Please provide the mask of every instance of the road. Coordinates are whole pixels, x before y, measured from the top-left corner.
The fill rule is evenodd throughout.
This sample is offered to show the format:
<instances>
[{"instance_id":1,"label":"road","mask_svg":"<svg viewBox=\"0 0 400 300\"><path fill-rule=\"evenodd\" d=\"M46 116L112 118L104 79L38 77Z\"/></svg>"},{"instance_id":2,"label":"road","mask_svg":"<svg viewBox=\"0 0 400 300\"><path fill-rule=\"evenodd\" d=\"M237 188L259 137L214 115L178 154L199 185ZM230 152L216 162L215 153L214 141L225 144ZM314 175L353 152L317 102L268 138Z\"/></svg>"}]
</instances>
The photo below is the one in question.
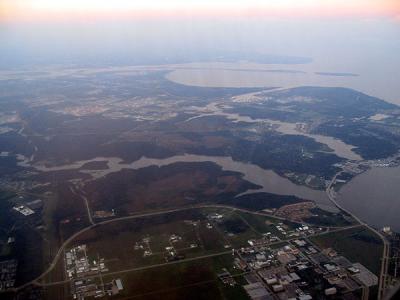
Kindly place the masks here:
<instances>
[{"instance_id":1,"label":"road","mask_svg":"<svg viewBox=\"0 0 400 300\"><path fill-rule=\"evenodd\" d=\"M132 272L136 271L140 271L166 266L182 263L210 258L231 254L233 252L230 250L226 251L224 251L200 256L173 261L162 263L133 268L110 272L105 272L101 274L97 274L84 277L87 279L94 278L107 275L115 275ZM68 283L71 280L66 280L62 281L47 283L35 283L37 282L33 283L38 286L50 286Z\"/></svg>"},{"instance_id":2,"label":"road","mask_svg":"<svg viewBox=\"0 0 400 300\"><path fill-rule=\"evenodd\" d=\"M326 190L327 195L331 202L340 210L348 214L361 225L366 227L380 237L383 243L383 251L381 261L382 259L381 269L379 279L378 300L382 299L386 289L387 281L387 277L389 261L389 249L390 251L389 243L385 236L384 236L378 231L360 219L355 215L346 209L341 206L337 201L332 186L335 184L337 176L342 172L337 172L333 178L330 182Z\"/></svg>"},{"instance_id":3,"label":"road","mask_svg":"<svg viewBox=\"0 0 400 300\"><path fill-rule=\"evenodd\" d=\"M122 217L111 219L96 223L82 229L74 234L66 240L64 242L60 247L57 252L48 268L40 275L32 280L18 287L7 290L10 291L17 291L22 289L32 284L36 284L47 275L54 269L58 261L63 254L66 247L75 239L82 234L94 228L112 223L121 221L153 216L177 212L194 209L214 208L220 208L252 214L267 217L274 217L262 212L256 212L226 205L198 205L196 206L190 206L186 207L160 211L144 213ZM353 225L351 226L338 228L336 227L332 230L328 230L331 232L343 230L347 229L352 228L360 225ZM326 232L319 234L324 234L328 232Z\"/></svg>"},{"instance_id":4,"label":"road","mask_svg":"<svg viewBox=\"0 0 400 300\"><path fill-rule=\"evenodd\" d=\"M199 256L191 258L185 259L169 262L157 264L134 268L124 269L119 271L107 272L101 274L104 275L113 275L131 272L136 271L146 270L159 267L191 261L193 261L220 256L233 253L231 249L226 251L223 251L206 255ZM318 233L309 236L306 238L320 236L332 233L346 230L364 226L360 224L356 224L358 225L353 225L332 230ZM40 286L50 286L68 283L71 280L67 279L67 280L60 281L47 283L40 283L36 282L33 284ZM291 242L297 238L286 240L281 240L274 242L269 243L268 246L276 245L285 242ZM84 278L93 278L98 277L101 275L91 275Z\"/></svg>"},{"instance_id":5,"label":"road","mask_svg":"<svg viewBox=\"0 0 400 300\"><path fill-rule=\"evenodd\" d=\"M70 186L70 188L71 192L79 197L80 197L84 200L86 209L87 211L88 221L89 219L90 224L95 225L95 222L93 220L92 215L90 210L89 201L87 197L82 193L79 193L77 188L74 186Z\"/></svg>"}]
</instances>

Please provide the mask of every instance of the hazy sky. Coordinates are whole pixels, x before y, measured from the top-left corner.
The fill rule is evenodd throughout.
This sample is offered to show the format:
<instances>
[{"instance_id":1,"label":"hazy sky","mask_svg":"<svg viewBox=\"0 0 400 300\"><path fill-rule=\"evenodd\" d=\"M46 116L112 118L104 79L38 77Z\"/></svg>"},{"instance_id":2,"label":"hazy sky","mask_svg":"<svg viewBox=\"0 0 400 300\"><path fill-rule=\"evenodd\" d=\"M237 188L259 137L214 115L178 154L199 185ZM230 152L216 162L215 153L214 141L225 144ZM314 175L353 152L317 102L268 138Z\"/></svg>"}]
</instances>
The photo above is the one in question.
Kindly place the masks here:
<instances>
[{"instance_id":1,"label":"hazy sky","mask_svg":"<svg viewBox=\"0 0 400 300\"><path fill-rule=\"evenodd\" d=\"M360 16L383 16L398 17L400 13L400 1L396 0L145 0L29 0L0 0L0 17L4 20L12 21L31 20L44 20L66 18L72 18L115 17L120 18L124 16L146 17L163 15L164 14L178 16L183 14L190 15L247 15L292 16L327 16L343 16L347 15Z\"/></svg>"}]
</instances>

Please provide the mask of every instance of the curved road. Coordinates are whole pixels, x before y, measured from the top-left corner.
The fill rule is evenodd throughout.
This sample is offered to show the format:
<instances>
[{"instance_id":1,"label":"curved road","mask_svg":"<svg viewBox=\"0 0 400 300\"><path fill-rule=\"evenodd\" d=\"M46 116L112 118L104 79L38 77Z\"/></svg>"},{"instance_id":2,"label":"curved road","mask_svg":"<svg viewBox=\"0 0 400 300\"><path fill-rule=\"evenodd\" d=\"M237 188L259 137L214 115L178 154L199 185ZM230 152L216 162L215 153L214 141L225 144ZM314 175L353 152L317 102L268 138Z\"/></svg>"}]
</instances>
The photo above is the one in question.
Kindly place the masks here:
<instances>
[{"instance_id":1,"label":"curved road","mask_svg":"<svg viewBox=\"0 0 400 300\"><path fill-rule=\"evenodd\" d=\"M133 219L159 215L177 212L194 209L213 208L221 208L248 213L255 215L260 215L260 216L276 218L275 217L262 212L252 211L245 209L230 206L226 205L198 205L196 206L190 206L186 207L167 210L152 212L138 214L111 219L96 223L82 229L71 236L61 245L48 268L40 275L32 280L18 287L12 289L6 290L9 292L17 291L22 289L32 284L36 283L48 274L53 270L68 244L72 242L76 238L82 234L96 227L120 221ZM342 227L339 229L350 228L355 226L350 226L348 227ZM338 229L338 227L330 227L334 229ZM281 218L277 218L277 219L281 220Z\"/></svg>"},{"instance_id":2,"label":"curved road","mask_svg":"<svg viewBox=\"0 0 400 300\"><path fill-rule=\"evenodd\" d=\"M366 227L380 237L383 243L383 249L382 258L381 271L379 277L379 281L378 300L382 299L383 296L386 289L388 268L389 262L389 251L390 249L388 240L378 231L360 219L355 215L346 209L341 206L336 200L334 192L332 187L335 182L337 177L341 172L337 172L329 184L326 190L328 197L333 204L340 210L348 214L360 224Z\"/></svg>"}]
</instances>

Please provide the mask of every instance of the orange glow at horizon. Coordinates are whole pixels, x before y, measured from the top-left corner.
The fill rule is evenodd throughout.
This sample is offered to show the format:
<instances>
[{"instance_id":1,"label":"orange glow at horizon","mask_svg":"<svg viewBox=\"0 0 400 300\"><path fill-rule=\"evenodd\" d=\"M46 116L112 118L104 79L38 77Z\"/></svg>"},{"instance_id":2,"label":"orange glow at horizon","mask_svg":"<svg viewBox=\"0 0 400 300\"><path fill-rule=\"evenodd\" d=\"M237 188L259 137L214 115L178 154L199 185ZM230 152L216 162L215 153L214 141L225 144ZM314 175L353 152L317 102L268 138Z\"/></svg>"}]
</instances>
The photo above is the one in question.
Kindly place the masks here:
<instances>
[{"instance_id":1,"label":"orange glow at horizon","mask_svg":"<svg viewBox=\"0 0 400 300\"><path fill-rule=\"evenodd\" d=\"M144 0L22 0L0 0L0 21L45 21L65 19L117 19L134 17L141 18L164 16L178 17L183 16L261 16L284 17L303 17L307 16L318 17L333 16L331 17L349 16L372 17L400 17L400 0Z\"/></svg>"}]
</instances>

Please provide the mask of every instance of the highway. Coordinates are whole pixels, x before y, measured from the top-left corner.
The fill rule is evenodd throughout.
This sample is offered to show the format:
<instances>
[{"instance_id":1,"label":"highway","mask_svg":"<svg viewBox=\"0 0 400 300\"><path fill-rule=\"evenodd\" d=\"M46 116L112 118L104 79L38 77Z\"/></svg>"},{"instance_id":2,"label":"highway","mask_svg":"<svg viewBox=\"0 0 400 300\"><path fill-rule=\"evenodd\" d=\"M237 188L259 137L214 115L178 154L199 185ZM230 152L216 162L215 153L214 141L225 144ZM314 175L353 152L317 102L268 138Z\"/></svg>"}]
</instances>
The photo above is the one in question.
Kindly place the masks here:
<instances>
[{"instance_id":1,"label":"highway","mask_svg":"<svg viewBox=\"0 0 400 300\"><path fill-rule=\"evenodd\" d=\"M84 200L86 209L87 210L87 214L89 222L93 225L95 225L95 222L93 220L92 215L90 210L89 201L87 197L81 193L79 193L77 188L75 186L71 186L70 188L71 192L80 197Z\"/></svg>"},{"instance_id":2,"label":"highway","mask_svg":"<svg viewBox=\"0 0 400 300\"><path fill-rule=\"evenodd\" d=\"M232 252L232 250L226 250L228 251L224 251L210 254L206 255L196 256L198 257L189 258L173 261L162 263L133 268L110 272L105 272L101 274L97 274L84 277L86 279L95 278L100 276L111 275L115 275L132 272L137 271L141 271L150 269L155 268L181 263L193 261L216 257L225 255L233 253ZM55 285L68 283L70 280L66 280L62 281L47 283L32 283L38 286L51 286Z\"/></svg>"},{"instance_id":3,"label":"highway","mask_svg":"<svg viewBox=\"0 0 400 300\"><path fill-rule=\"evenodd\" d=\"M332 188L336 181L337 176L342 172L337 172L333 178L326 189L326 192L331 202L340 210L348 214L361 225L366 227L380 237L382 241L383 245L383 251L381 261L382 261L380 274L379 275L379 281L378 300L382 299L386 289L387 281L387 276L389 261L389 249L390 251L389 243L385 236L384 236L378 231L360 219L355 215L346 209L341 206L336 200L334 192Z\"/></svg>"},{"instance_id":4,"label":"highway","mask_svg":"<svg viewBox=\"0 0 400 300\"><path fill-rule=\"evenodd\" d=\"M195 206L191 206L180 208L151 212L121 217L107 220L96 223L82 229L71 236L66 240L63 243L58 250L51 263L48 267L42 274L28 282L20 286L8 290L9 292L16 291L20 290L32 284L41 284L37 283L42 279L54 269L58 261L63 254L67 246L75 239L82 234L88 231L97 227L106 225L111 223L140 218L154 216L171 213L189 210L193 209L216 208L220 208L252 214L266 217L270 217L274 218L275 217L262 212L257 212L230 206L226 205L197 205ZM359 226L359 224L345 227L334 227L324 232L315 235L325 234L329 232L333 232L347 229L352 228ZM147 266L150 268L155 266ZM277 218L280 220L282 218ZM198 257L199 259L202 257Z\"/></svg>"},{"instance_id":5,"label":"highway","mask_svg":"<svg viewBox=\"0 0 400 300\"><path fill-rule=\"evenodd\" d=\"M195 257L174 261L156 264L133 268L125 269L117 271L107 272L102 273L102 275L114 275L126 273L130 272L146 270L170 265L182 263L190 261L194 261L209 258L230 254L232 253L232 250L226 250L228 251L223 251ZM350 226L347 227L337 228L333 230L321 232L313 235L307 237L312 237L319 236L331 233L350 229L362 226L363 225L358 224ZM71 280L65 280L61 281L46 283L32 282L32 284L39 286L50 286L68 283ZM286 241L289 242L297 238L286 240L281 240L267 244L270 246L274 245L279 244ZM84 279L99 277L99 274L88 276Z\"/></svg>"}]
</instances>

